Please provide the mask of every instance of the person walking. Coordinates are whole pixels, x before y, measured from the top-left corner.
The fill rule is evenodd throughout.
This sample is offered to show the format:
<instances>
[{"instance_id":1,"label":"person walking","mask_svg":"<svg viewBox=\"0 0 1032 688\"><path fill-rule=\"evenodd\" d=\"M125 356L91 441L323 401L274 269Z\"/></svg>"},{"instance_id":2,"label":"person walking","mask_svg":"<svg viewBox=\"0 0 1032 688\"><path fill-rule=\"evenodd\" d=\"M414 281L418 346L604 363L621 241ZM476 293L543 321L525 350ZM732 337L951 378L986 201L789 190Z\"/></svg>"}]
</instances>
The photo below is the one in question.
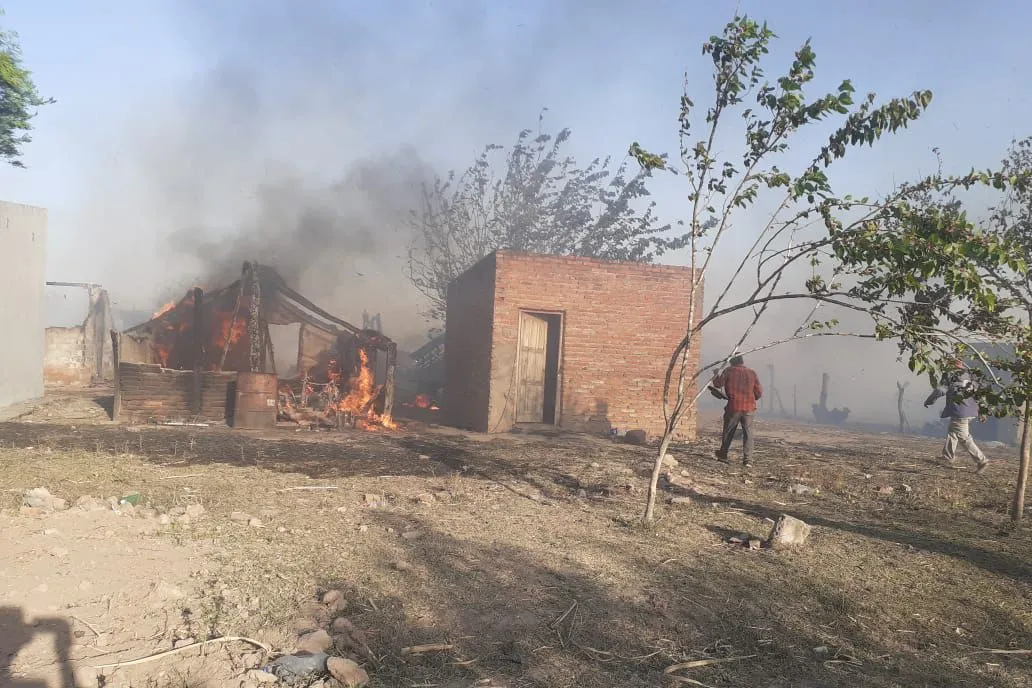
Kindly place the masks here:
<instances>
[{"instance_id":1,"label":"person walking","mask_svg":"<svg viewBox=\"0 0 1032 688\"><path fill-rule=\"evenodd\" d=\"M721 448L714 454L720 461L728 461L728 452L739 426L742 430L743 440L743 465L748 468L751 464L754 438L752 431L752 425L757 406L757 402L762 396L762 386L755 371L745 366L743 356L734 356L730 361L730 367L715 376L709 388L722 391L727 403L724 410Z\"/></svg>"},{"instance_id":2,"label":"person walking","mask_svg":"<svg viewBox=\"0 0 1032 688\"><path fill-rule=\"evenodd\" d=\"M982 474L988 466L987 459L970 434L970 422L979 415L978 401L973 398L973 381L963 362L957 359L954 364L954 370L944 376L940 385L934 389L924 403L925 408L932 406L939 398L946 396L946 404L939 418L949 418L949 425L941 456L950 466L955 463L957 446L961 444L976 463L976 472Z\"/></svg>"}]
</instances>

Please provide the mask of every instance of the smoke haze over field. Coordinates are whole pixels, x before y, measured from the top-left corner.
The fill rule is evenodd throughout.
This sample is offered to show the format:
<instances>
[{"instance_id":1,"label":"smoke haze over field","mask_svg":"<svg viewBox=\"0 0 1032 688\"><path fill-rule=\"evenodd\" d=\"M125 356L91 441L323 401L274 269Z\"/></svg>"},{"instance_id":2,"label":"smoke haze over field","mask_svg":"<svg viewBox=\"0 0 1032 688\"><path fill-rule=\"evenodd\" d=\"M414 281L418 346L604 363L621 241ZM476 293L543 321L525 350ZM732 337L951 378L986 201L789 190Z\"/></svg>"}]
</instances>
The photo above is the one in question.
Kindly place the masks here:
<instances>
[{"instance_id":1,"label":"smoke haze over field","mask_svg":"<svg viewBox=\"0 0 1032 688\"><path fill-rule=\"evenodd\" d=\"M711 99L712 75L698 47L739 8L769 23L780 37L771 51L768 75L778 74L810 35L818 57L814 91L834 88L844 77L886 99L926 87L936 92L932 108L915 126L836 165L833 181L839 192L873 196L934 167L937 146L951 171L993 166L1013 137L1026 134L1030 94L1025 88L1032 66L1023 57L1020 17L1001 23L1000 7L965 4L962 14L921 12L904 3L845 8L811 0L780 5L747 0L699 3L455 3L197 0L91 4L10 0L5 20L21 34L25 57L43 93L59 101L41 111L23 171L0 170L6 198L49 208L48 278L102 282L119 308L150 312L196 284L213 287L235 279L245 258L266 262L319 305L359 325L363 310L382 313L384 330L405 346L419 344L427 325L417 314L423 300L403 276L405 231L399 229L428 174L467 166L487 143L507 144L547 106L549 128L572 127L570 151L582 164L596 156L621 156L633 140L655 152L675 151L680 90L685 80L700 108ZM796 385L801 417L816 399L822 368L832 373L832 405L851 407L855 417L893 421L895 381L908 375L892 345L830 338L747 356L766 380L766 364L776 365L778 387L786 405ZM664 222L687 217L683 178L663 177L651 185ZM704 359L713 361L734 344L741 320L730 319L704 334ZM803 313L782 305L770 310L751 341L770 340ZM796 139L784 170L809 156L827 136ZM982 39L994 35L993 55L972 55L948 47ZM54 292L52 301L68 305L66 322L81 320L80 294ZM916 379L907 392L918 416L926 382ZM708 301L722 276L720 264L707 282ZM985 103L996 102L1007 93L1007 107L987 115ZM747 230L758 215L744 212L735 222ZM662 258L662 262L683 263L683 253Z\"/></svg>"}]
</instances>

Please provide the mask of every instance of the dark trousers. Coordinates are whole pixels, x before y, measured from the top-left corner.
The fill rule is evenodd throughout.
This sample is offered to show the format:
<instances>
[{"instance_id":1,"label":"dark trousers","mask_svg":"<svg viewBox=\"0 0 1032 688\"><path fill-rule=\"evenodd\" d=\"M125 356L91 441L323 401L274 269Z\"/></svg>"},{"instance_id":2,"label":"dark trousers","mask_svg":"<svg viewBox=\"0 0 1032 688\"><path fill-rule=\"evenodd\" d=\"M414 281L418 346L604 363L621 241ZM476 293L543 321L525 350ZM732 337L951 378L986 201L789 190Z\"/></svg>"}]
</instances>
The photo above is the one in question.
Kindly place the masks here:
<instances>
[{"instance_id":1,"label":"dark trousers","mask_svg":"<svg viewBox=\"0 0 1032 688\"><path fill-rule=\"evenodd\" d=\"M723 418L723 426L722 441L720 453L725 457L735 437L737 429L741 426L743 438L743 460L748 461L752 455L753 445L753 437L751 429L754 414L750 412L733 412L725 410Z\"/></svg>"}]
</instances>

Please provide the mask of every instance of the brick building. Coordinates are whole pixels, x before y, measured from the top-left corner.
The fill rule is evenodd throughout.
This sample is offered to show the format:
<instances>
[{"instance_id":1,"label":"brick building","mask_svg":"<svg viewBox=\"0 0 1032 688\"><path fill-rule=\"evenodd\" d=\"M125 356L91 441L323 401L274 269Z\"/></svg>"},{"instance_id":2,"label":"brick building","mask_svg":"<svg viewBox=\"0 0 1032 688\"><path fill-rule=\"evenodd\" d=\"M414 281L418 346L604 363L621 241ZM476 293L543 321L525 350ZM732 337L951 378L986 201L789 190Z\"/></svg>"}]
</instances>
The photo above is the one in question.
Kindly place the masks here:
<instances>
[{"instance_id":1,"label":"brick building","mask_svg":"<svg viewBox=\"0 0 1032 688\"><path fill-rule=\"evenodd\" d=\"M447 297L444 408L449 424L482 432L506 432L516 424L551 424L575 431L599 432L643 429L652 437L663 430L662 391L667 364L688 323L691 282L690 268L497 251L481 260L451 284ZM695 437L696 417L685 416L680 431L684 437ZM698 341L690 354L691 366L698 366ZM701 309L701 288L696 301L697 314Z\"/></svg>"}]
</instances>

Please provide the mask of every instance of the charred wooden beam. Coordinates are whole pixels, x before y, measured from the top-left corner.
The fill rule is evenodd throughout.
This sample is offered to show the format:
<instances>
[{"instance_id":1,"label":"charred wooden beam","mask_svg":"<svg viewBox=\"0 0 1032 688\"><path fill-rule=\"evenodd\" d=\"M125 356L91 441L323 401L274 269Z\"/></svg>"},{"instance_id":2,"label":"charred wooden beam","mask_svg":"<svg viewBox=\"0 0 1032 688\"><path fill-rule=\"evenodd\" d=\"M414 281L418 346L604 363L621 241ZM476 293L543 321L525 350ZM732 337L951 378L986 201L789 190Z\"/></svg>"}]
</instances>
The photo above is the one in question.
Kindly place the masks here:
<instances>
[{"instance_id":1,"label":"charred wooden beam","mask_svg":"<svg viewBox=\"0 0 1032 688\"><path fill-rule=\"evenodd\" d=\"M243 299L248 282L247 277L249 273L249 264L245 262L235 307L230 322L229 329L229 333L233 333L242 305ZM224 344L218 369L220 371L224 369L229 351L231 347L231 336L227 336Z\"/></svg>"},{"instance_id":2,"label":"charred wooden beam","mask_svg":"<svg viewBox=\"0 0 1032 688\"><path fill-rule=\"evenodd\" d=\"M383 420L385 425L389 425L392 421L395 382L397 362L397 346L392 340L387 347L386 368L384 387L384 405Z\"/></svg>"},{"instance_id":3,"label":"charred wooden beam","mask_svg":"<svg viewBox=\"0 0 1032 688\"><path fill-rule=\"evenodd\" d=\"M47 281L46 286L69 287L74 287L88 289L94 289L101 288L100 284L84 282L74 282L52 281Z\"/></svg>"},{"instance_id":4,"label":"charred wooden beam","mask_svg":"<svg viewBox=\"0 0 1032 688\"><path fill-rule=\"evenodd\" d=\"M252 373L262 372L262 336L260 324L261 304L261 291L258 264L254 263L251 268L251 287L250 304L248 316L248 329L250 349L250 357L249 368Z\"/></svg>"},{"instance_id":5,"label":"charred wooden beam","mask_svg":"<svg viewBox=\"0 0 1032 688\"><path fill-rule=\"evenodd\" d=\"M110 334L112 342L112 348L114 372L114 396L112 414L112 420L118 420L121 412L122 400L119 369L120 355L121 351L120 344L121 334L115 330L111 330Z\"/></svg>"},{"instance_id":6,"label":"charred wooden beam","mask_svg":"<svg viewBox=\"0 0 1032 688\"><path fill-rule=\"evenodd\" d=\"M270 364L272 374L277 375L274 347L268 322L267 319L264 323L265 340L266 342L267 350L265 354L266 360Z\"/></svg>"},{"instance_id":7,"label":"charred wooden beam","mask_svg":"<svg viewBox=\"0 0 1032 688\"><path fill-rule=\"evenodd\" d=\"M192 386L190 404L191 412L195 415L200 415L202 406L202 380L201 376L204 352L203 341L203 290L196 287L193 291L193 349L192 353L193 367Z\"/></svg>"}]
</instances>

